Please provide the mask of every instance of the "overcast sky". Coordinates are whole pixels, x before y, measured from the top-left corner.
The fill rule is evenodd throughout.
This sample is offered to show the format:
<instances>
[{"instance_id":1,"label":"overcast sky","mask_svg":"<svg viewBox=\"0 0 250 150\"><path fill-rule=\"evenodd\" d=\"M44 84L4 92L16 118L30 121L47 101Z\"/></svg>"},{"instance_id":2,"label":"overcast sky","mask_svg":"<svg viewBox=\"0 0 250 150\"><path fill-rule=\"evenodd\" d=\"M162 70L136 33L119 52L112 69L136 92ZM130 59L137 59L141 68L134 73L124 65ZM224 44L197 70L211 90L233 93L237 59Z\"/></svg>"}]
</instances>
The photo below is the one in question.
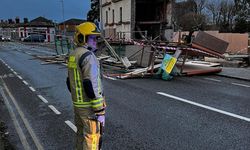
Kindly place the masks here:
<instances>
[{"instance_id":1,"label":"overcast sky","mask_svg":"<svg viewBox=\"0 0 250 150\"><path fill-rule=\"evenodd\" d=\"M58 22L62 22L63 21L62 8L62 0L0 0L0 19L6 19L10 18L15 19L18 15L22 21L24 17L28 17L29 21L37 17L42 16L54 21ZM90 8L90 0L64 0L64 4L65 20L72 18L85 19L88 11Z\"/></svg>"}]
</instances>

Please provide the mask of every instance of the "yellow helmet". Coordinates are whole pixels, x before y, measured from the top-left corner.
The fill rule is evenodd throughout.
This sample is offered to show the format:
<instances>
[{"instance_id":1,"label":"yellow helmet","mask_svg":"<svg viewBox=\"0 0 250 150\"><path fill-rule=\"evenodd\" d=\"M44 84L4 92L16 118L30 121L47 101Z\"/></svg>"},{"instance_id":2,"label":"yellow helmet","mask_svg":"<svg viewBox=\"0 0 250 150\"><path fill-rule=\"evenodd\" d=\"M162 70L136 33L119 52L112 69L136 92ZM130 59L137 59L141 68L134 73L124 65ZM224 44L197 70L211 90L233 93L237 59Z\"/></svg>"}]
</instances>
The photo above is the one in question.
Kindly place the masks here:
<instances>
[{"instance_id":1,"label":"yellow helmet","mask_svg":"<svg viewBox=\"0 0 250 150\"><path fill-rule=\"evenodd\" d=\"M87 41L86 37L90 35L100 35L100 32L94 23L90 22L85 22L77 26L76 27L76 31L74 37L74 41L76 45L81 46L85 45Z\"/></svg>"}]
</instances>

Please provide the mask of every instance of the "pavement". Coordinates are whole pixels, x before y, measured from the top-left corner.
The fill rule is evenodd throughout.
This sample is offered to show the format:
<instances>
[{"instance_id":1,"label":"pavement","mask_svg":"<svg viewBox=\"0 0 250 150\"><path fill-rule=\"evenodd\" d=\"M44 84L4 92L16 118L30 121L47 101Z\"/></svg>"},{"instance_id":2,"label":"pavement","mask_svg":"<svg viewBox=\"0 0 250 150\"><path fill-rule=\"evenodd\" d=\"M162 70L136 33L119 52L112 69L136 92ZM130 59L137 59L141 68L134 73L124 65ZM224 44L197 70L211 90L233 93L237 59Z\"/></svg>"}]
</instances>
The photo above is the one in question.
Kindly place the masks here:
<instances>
[{"instance_id":1,"label":"pavement","mask_svg":"<svg viewBox=\"0 0 250 150\"><path fill-rule=\"evenodd\" d=\"M227 67L223 67L221 72L216 75L227 77L229 78L233 78L241 80L250 81L250 67L246 68L235 68Z\"/></svg>"}]
</instances>

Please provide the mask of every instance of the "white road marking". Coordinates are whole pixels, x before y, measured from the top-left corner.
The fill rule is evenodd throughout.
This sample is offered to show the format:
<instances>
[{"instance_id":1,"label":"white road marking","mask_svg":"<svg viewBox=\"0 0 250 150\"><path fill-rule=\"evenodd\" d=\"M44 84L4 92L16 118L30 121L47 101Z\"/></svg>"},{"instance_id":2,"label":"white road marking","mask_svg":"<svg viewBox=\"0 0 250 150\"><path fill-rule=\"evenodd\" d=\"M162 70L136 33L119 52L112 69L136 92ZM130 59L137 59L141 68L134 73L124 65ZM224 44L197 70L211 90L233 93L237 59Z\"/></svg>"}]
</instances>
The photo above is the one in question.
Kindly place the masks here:
<instances>
[{"instance_id":1,"label":"white road marking","mask_svg":"<svg viewBox=\"0 0 250 150\"><path fill-rule=\"evenodd\" d=\"M22 80L23 78L22 77L18 75L17 77Z\"/></svg>"},{"instance_id":2,"label":"white road marking","mask_svg":"<svg viewBox=\"0 0 250 150\"><path fill-rule=\"evenodd\" d=\"M161 92L157 92L157 94L171 98L179 101L193 105L209 110L223 114L229 116L240 119L245 121L250 122L250 118L249 118L235 114L231 113L226 111L220 110L216 108L208 106L194 102L193 102L189 100L185 99L175 96Z\"/></svg>"},{"instance_id":3,"label":"white road marking","mask_svg":"<svg viewBox=\"0 0 250 150\"><path fill-rule=\"evenodd\" d=\"M36 90L32 87L31 86L29 87L31 91L35 92Z\"/></svg>"},{"instance_id":4,"label":"white road marking","mask_svg":"<svg viewBox=\"0 0 250 150\"><path fill-rule=\"evenodd\" d=\"M47 106L56 114L59 115L62 113L60 112L52 105Z\"/></svg>"},{"instance_id":5,"label":"white road marking","mask_svg":"<svg viewBox=\"0 0 250 150\"><path fill-rule=\"evenodd\" d=\"M27 130L31 136L37 148L37 149L42 150L44 150L43 146L41 145L39 140L33 130L29 123L24 114L20 108L14 97L11 93L6 85L2 79L2 81L3 85L10 98L15 106L17 111L19 114Z\"/></svg>"},{"instance_id":6,"label":"white road marking","mask_svg":"<svg viewBox=\"0 0 250 150\"><path fill-rule=\"evenodd\" d=\"M28 84L25 80L21 81L26 85L28 85Z\"/></svg>"},{"instance_id":7,"label":"white road marking","mask_svg":"<svg viewBox=\"0 0 250 150\"><path fill-rule=\"evenodd\" d=\"M221 82L221 80L214 79L212 78L204 78L204 79L217 82Z\"/></svg>"},{"instance_id":8,"label":"white road marking","mask_svg":"<svg viewBox=\"0 0 250 150\"><path fill-rule=\"evenodd\" d=\"M76 133L77 131L77 127L70 121L68 120L64 122Z\"/></svg>"},{"instance_id":9,"label":"white road marking","mask_svg":"<svg viewBox=\"0 0 250 150\"><path fill-rule=\"evenodd\" d=\"M7 97L4 92L2 88L0 86L0 92L3 98L5 104L8 110L12 120L14 124L14 126L17 132L21 142L24 148L25 149L29 150L31 149L28 143L24 133L23 132L23 131L18 121L17 122L17 118L7 98Z\"/></svg>"},{"instance_id":10,"label":"white road marking","mask_svg":"<svg viewBox=\"0 0 250 150\"><path fill-rule=\"evenodd\" d=\"M48 102L42 95L38 95L38 96L44 103L48 103Z\"/></svg>"},{"instance_id":11,"label":"white road marking","mask_svg":"<svg viewBox=\"0 0 250 150\"><path fill-rule=\"evenodd\" d=\"M17 72L13 71L14 74L17 75Z\"/></svg>"},{"instance_id":12,"label":"white road marking","mask_svg":"<svg viewBox=\"0 0 250 150\"><path fill-rule=\"evenodd\" d=\"M232 83L233 85L237 85L238 86L250 88L250 86L248 85L236 83Z\"/></svg>"},{"instance_id":13,"label":"white road marking","mask_svg":"<svg viewBox=\"0 0 250 150\"><path fill-rule=\"evenodd\" d=\"M103 75L103 77L107 79L114 80L114 81L118 79L115 78L106 76L107 75Z\"/></svg>"}]
</instances>

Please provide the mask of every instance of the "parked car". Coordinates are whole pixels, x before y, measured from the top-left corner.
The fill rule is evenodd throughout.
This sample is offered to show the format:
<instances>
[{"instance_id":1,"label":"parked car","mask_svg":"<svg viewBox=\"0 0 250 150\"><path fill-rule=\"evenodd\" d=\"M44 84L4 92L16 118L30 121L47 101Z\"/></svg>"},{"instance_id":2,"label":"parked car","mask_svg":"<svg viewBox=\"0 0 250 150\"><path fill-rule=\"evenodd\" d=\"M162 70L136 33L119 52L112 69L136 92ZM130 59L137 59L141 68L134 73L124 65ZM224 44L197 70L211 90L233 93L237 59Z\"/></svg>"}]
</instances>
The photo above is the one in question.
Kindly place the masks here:
<instances>
[{"instance_id":1,"label":"parked car","mask_svg":"<svg viewBox=\"0 0 250 150\"><path fill-rule=\"evenodd\" d=\"M9 36L1 36L1 41L11 41L11 37Z\"/></svg>"},{"instance_id":2,"label":"parked car","mask_svg":"<svg viewBox=\"0 0 250 150\"><path fill-rule=\"evenodd\" d=\"M37 34L34 34L30 35L22 40L24 41L22 42L44 42L45 41L45 37L42 35Z\"/></svg>"}]
</instances>

